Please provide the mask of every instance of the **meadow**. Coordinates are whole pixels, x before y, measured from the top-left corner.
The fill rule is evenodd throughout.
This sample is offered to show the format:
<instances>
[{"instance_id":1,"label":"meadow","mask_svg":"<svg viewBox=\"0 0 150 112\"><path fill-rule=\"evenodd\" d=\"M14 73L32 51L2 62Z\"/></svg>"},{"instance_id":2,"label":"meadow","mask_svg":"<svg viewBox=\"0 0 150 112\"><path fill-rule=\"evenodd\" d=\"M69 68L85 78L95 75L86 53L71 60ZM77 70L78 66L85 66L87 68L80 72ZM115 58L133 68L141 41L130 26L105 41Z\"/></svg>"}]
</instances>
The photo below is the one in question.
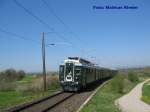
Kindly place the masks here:
<instances>
[{"instance_id":1,"label":"meadow","mask_svg":"<svg viewBox=\"0 0 150 112\"><path fill-rule=\"evenodd\" d=\"M43 91L43 79L42 74L38 73L32 74L25 73L24 71L16 71L12 69L10 69L3 72L0 72L0 111L2 111L13 106L18 105L38 99L54 93L55 92L61 89L58 78L58 73L48 73L47 76L47 91ZM81 112L110 112L108 111L115 112L120 112L113 102L118 98L127 93L137 84L142 81L150 77L150 69L147 69L143 69L124 70L120 70L118 74L108 82L105 86L101 88L85 107ZM143 90L143 95L142 100L148 103L149 103L149 97L150 89L149 85L144 85Z\"/></svg>"},{"instance_id":2,"label":"meadow","mask_svg":"<svg viewBox=\"0 0 150 112\"><path fill-rule=\"evenodd\" d=\"M117 107L115 104L115 100L129 92L132 88L133 88L140 82L148 78L150 78L150 69L146 69L146 71L144 67L144 69L136 69L124 70L120 70L118 74L108 82L105 86L98 90L98 91L93 97L81 111L82 112L121 112ZM149 89L146 85L146 89L144 93L145 95L149 95Z\"/></svg>"},{"instance_id":3,"label":"meadow","mask_svg":"<svg viewBox=\"0 0 150 112\"><path fill-rule=\"evenodd\" d=\"M143 101L148 104L150 104L150 81L146 83L145 83L142 89L143 89L142 95L142 99L141 97L142 101Z\"/></svg>"},{"instance_id":4,"label":"meadow","mask_svg":"<svg viewBox=\"0 0 150 112\"><path fill-rule=\"evenodd\" d=\"M6 71L0 74L0 107L0 111L2 111L13 106L21 104L35 100L46 96L52 94L60 89L60 87L58 81L58 74L54 73L55 74L48 74L47 77L47 91L43 91L43 78L41 74L29 74L23 73L22 77L21 78L17 78L21 75L14 70L10 69L7 74Z\"/></svg>"}]
</instances>

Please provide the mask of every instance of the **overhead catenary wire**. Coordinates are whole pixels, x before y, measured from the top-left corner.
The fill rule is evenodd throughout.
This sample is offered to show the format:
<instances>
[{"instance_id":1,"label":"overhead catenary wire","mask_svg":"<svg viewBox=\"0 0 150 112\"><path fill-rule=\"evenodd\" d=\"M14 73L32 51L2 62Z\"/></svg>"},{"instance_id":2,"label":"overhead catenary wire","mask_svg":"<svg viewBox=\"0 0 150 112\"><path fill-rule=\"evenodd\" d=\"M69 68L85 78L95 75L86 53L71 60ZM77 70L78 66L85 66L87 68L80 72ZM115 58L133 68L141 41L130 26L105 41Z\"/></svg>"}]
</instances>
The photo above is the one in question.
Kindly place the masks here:
<instances>
[{"instance_id":1,"label":"overhead catenary wire","mask_svg":"<svg viewBox=\"0 0 150 112\"><path fill-rule=\"evenodd\" d=\"M19 2L16 0L14 0L14 3L21 8L31 16L36 19L36 20L42 24L52 32L57 35L57 37L61 38L63 41L71 45L72 48L75 48L72 46L74 46L81 51L82 49L82 48L70 41L67 40L69 39L66 39L63 35L58 32L53 28L48 25L50 24L48 24L40 18L37 16L31 11L24 6ZM83 41L82 42L83 44ZM48 44L47 45L48 47Z\"/></svg>"},{"instance_id":2,"label":"overhead catenary wire","mask_svg":"<svg viewBox=\"0 0 150 112\"><path fill-rule=\"evenodd\" d=\"M2 32L6 34L11 36L12 37L16 37L16 39L19 39L32 42L36 44L41 45L41 42L30 38L27 38L18 34L5 30L1 28L0 27L0 32ZM52 44L45 44L46 47L48 47L52 46ZM10 38L10 37L9 36L9 38Z\"/></svg>"},{"instance_id":3,"label":"overhead catenary wire","mask_svg":"<svg viewBox=\"0 0 150 112\"><path fill-rule=\"evenodd\" d=\"M63 20L59 17L51 7L50 4L47 3L46 0L41 0L49 10L50 14L53 14L58 21L62 24L63 24L66 29L71 33L76 40L80 40L81 41L80 37L79 39L78 37L71 29Z\"/></svg>"},{"instance_id":4,"label":"overhead catenary wire","mask_svg":"<svg viewBox=\"0 0 150 112\"><path fill-rule=\"evenodd\" d=\"M14 0L14 3L23 9L30 15L35 18L35 19L41 23L46 27L52 31L55 29L52 28L45 22L33 13L29 10L23 6L23 5L16 0Z\"/></svg>"},{"instance_id":5,"label":"overhead catenary wire","mask_svg":"<svg viewBox=\"0 0 150 112\"><path fill-rule=\"evenodd\" d=\"M29 38L27 38L18 34L5 30L1 28L0 27L0 32L2 32L6 34L10 35L14 37L16 37L23 40L31 41L35 43L40 44L40 42L36 40Z\"/></svg>"},{"instance_id":6,"label":"overhead catenary wire","mask_svg":"<svg viewBox=\"0 0 150 112\"><path fill-rule=\"evenodd\" d=\"M56 17L59 22L63 24L66 28L67 29L71 32L72 32L67 24L55 13L51 7L45 0L41 0L49 10L51 14L52 14Z\"/></svg>"},{"instance_id":7,"label":"overhead catenary wire","mask_svg":"<svg viewBox=\"0 0 150 112\"><path fill-rule=\"evenodd\" d=\"M16 0L14 0L14 2L15 4L23 9L24 9L24 11L28 13L28 14L34 18L39 22L44 25L44 26L50 30L54 33L60 38L64 41L68 42L69 44L73 44L69 41L63 36L59 33L55 31L55 29L49 26L47 23L37 16L32 12L20 3Z\"/></svg>"},{"instance_id":8,"label":"overhead catenary wire","mask_svg":"<svg viewBox=\"0 0 150 112\"><path fill-rule=\"evenodd\" d=\"M53 14L51 15L55 16L56 19L68 30L71 35L72 33L72 37L78 41L83 43L81 44L84 44L86 46L85 42L84 41L86 40L83 41L79 38L78 37L76 34L77 33L74 33L71 29L60 17L60 16L57 15L51 6L51 5L46 2L46 0L41 0L43 3L43 5L44 3L47 8L49 12L49 14ZM82 55L82 50L85 49L80 47L79 49L81 52Z\"/></svg>"}]
</instances>

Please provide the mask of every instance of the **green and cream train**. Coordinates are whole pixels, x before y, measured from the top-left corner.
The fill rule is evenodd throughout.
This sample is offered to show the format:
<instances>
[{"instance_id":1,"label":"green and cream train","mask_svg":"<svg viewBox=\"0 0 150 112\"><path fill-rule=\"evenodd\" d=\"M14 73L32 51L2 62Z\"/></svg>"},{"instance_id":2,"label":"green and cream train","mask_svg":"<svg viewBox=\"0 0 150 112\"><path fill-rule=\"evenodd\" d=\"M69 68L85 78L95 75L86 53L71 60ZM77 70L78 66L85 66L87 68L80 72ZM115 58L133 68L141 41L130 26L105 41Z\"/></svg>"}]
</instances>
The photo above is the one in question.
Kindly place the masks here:
<instances>
[{"instance_id":1,"label":"green and cream train","mask_svg":"<svg viewBox=\"0 0 150 112\"><path fill-rule=\"evenodd\" d=\"M87 86L88 85L98 81L113 77L116 73L118 71L99 67L100 66L96 66L92 63L91 62L81 58L77 57L67 57L69 58L65 60L63 64L60 65L59 70L59 78L60 84L62 87L64 91L79 91L83 88L86 88Z\"/></svg>"}]
</instances>

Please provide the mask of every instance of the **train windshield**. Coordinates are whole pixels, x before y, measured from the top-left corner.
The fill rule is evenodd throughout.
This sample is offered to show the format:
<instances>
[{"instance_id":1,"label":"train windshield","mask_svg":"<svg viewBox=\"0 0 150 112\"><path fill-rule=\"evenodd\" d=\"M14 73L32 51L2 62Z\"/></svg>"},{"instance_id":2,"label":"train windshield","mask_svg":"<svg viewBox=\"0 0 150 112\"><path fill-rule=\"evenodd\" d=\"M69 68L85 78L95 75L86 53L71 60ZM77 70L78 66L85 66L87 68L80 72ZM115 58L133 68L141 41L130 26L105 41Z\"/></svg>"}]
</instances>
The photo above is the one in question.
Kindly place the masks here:
<instances>
[{"instance_id":1,"label":"train windshield","mask_svg":"<svg viewBox=\"0 0 150 112\"><path fill-rule=\"evenodd\" d=\"M72 81L73 77L73 63L66 63L66 66L65 69L66 67L65 72L66 81Z\"/></svg>"},{"instance_id":2,"label":"train windshield","mask_svg":"<svg viewBox=\"0 0 150 112\"><path fill-rule=\"evenodd\" d=\"M66 63L66 75L73 75L73 63Z\"/></svg>"}]
</instances>

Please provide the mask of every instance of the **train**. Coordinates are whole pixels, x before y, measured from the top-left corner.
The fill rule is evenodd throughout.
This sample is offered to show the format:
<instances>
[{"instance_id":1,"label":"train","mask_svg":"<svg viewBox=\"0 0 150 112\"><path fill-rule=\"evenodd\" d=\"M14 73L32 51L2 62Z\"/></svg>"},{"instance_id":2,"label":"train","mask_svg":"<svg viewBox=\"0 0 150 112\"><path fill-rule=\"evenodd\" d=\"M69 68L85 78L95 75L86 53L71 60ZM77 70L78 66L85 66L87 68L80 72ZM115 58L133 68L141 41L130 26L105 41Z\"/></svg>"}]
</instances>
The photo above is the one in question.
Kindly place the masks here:
<instances>
[{"instance_id":1,"label":"train","mask_svg":"<svg viewBox=\"0 0 150 112\"><path fill-rule=\"evenodd\" d=\"M103 68L98 66L87 60L79 57L68 57L68 59L64 60L64 64L63 62L59 67L59 78L60 84L63 90L66 91L73 91L77 92L83 89L83 88L87 88L87 86L93 83L107 79L112 77L116 75L117 74L117 70L112 70L107 68Z\"/></svg>"}]
</instances>

